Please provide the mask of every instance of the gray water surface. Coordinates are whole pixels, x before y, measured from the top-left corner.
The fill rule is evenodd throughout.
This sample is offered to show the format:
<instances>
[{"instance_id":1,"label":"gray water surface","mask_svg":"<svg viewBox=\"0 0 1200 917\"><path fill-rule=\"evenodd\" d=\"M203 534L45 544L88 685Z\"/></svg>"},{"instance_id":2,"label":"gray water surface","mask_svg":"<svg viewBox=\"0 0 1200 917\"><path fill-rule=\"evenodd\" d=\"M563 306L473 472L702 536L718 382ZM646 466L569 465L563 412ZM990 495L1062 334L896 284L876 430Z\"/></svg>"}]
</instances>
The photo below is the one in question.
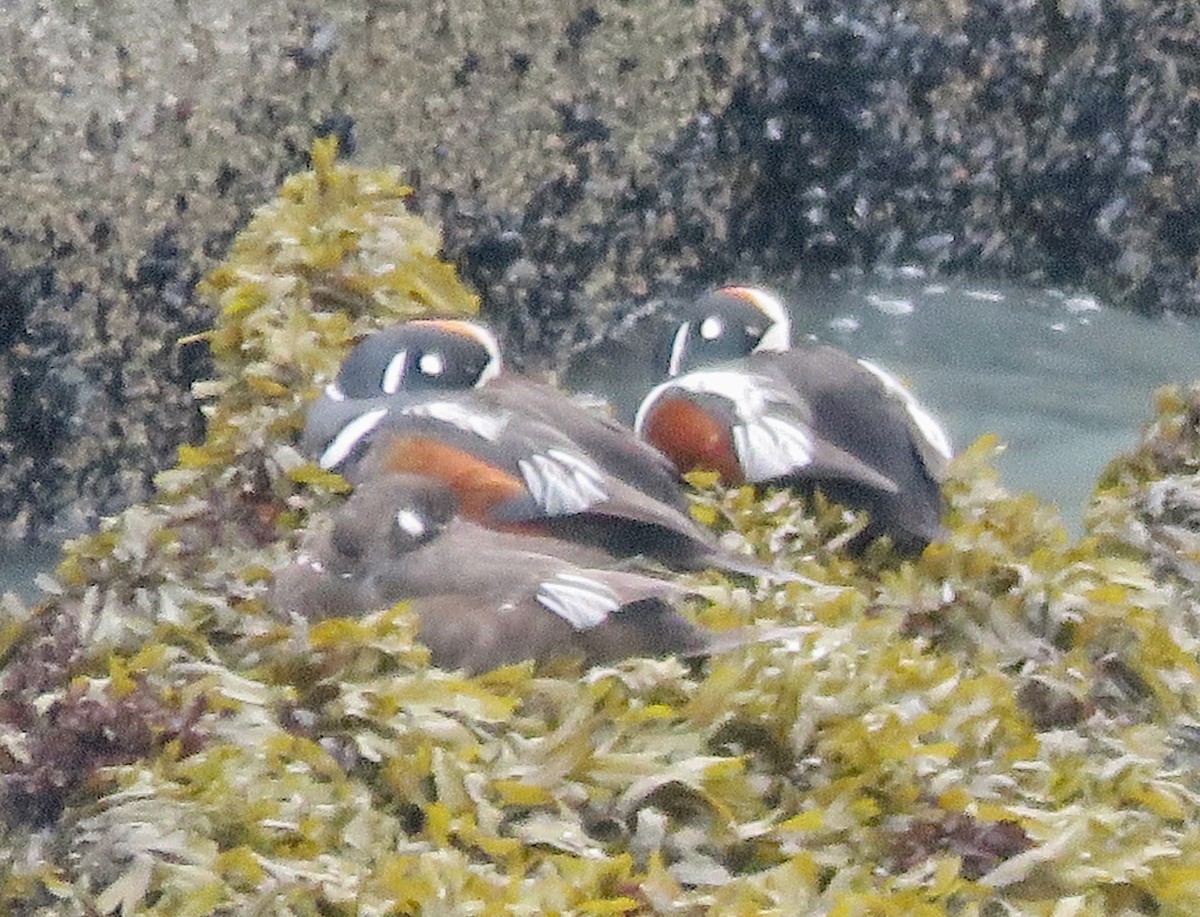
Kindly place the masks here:
<instances>
[{"instance_id":1,"label":"gray water surface","mask_svg":"<svg viewBox=\"0 0 1200 917\"><path fill-rule=\"evenodd\" d=\"M0 594L11 592L27 603L32 603L43 597L42 591L34 582L38 574L53 570L61 556L61 548L56 545L14 545L0 548Z\"/></svg>"}]
</instances>

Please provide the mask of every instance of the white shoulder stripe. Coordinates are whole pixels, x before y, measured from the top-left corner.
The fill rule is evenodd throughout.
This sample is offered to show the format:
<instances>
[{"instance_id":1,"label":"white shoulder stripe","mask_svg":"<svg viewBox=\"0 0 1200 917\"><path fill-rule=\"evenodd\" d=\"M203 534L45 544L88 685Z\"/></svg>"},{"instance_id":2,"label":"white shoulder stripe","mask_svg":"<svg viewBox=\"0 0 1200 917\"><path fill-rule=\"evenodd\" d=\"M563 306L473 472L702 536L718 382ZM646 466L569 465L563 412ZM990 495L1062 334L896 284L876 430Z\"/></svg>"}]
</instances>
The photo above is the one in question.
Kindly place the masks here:
<instances>
[{"instance_id":1,"label":"white shoulder stripe","mask_svg":"<svg viewBox=\"0 0 1200 917\"><path fill-rule=\"evenodd\" d=\"M633 428L636 435L644 438L644 427L655 403L664 392L672 388L675 384L674 380L669 380L654 387L646 394L638 408L634 420Z\"/></svg>"},{"instance_id":2,"label":"white shoulder stripe","mask_svg":"<svg viewBox=\"0 0 1200 917\"><path fill-rule=\"evenodd\" d=\"M857 362L880 381L888 392L901 400L912 422L921 434L935 451L948 461L953 458L953 451L949 435L938 421L921 405L904 384L891 373L878 365L866 359L858 359Z\"/></svg>"},{"instance_id":3,"label":"white shoulder stripe","mask_svg":"<svg viewBox=\"0 0 1200 917\"><path fill-rule=\"evenodd\" d=\"M599 502L609 499L603 485L604 477L598 468L579 456L555 448L544 454L537 454L517 462L527 489L544 512L551 516L566 515L582 512Z\"/></svg>"},{"instance_id":4,"label":"white shoulder stripe","mask_svg":"<svg viewBox=\"0 0 1200 917\"><path fill-rule=\"evenodd\" d=\"M572 626L577 631L589 630L602 624L621 607L616 593L604 583L580 574L560 573L540 584L536 597L538 602Z\"/></svg>"},{"instance_id":5,"label":"white shoulder stripe","mask_svg":"<svg viewBox=\"0 0 1200 917\"><path fill-rule=\"evenodd\" d=\"M735 369L708 369L689 373L675 380L680 387L689 392L721 396L731 402L737 414L743 418L752 418L762 415L768 409L770 402L786 400L784 393L780 392L768 377Z\"/></svg>"},{"instance_id":6,"label":"white shoulder stripe","mask_svg":"<svg viewBox=\"0 0 1200 917\"><path fill-rule=\"evenodd\" d=\"M509 420L509 414L505 413L490 414L471 409L469 406L453 401L428 401L407 406L401 409L400 414L413 417L427 417L453 426L462 431L493 442L501 435Z\"/></svg>"},{"instance_id":7,"label":"white shoulder stripe","mask_svg":"<svg viewBox=\"0 0 1200 917\"><path fill-rule=\"evenodd\" d=\"M378 425L388 412L387 408L377 408L359 415L342 427L322 453L319 459L319 466L326 470L336 469Z\"/></svg>"},{"instance_id":8,"label":"white shoulder stripe","mask_svg":"<svg viewBox=\"0 0 1200 917\"><path fill-rule=\"evenodd\" d=\"M762 375L747 373L736 369L708 369L690 372L655 386L644 398L635 417L634 426L635 432L640 435L656 401L666 393L673 390L688 394L719 396L730 403L738 417L749 422L763 415L772 401L787 401L787 396L777 388L770 378Z\"/></svg>"}]
</instances>

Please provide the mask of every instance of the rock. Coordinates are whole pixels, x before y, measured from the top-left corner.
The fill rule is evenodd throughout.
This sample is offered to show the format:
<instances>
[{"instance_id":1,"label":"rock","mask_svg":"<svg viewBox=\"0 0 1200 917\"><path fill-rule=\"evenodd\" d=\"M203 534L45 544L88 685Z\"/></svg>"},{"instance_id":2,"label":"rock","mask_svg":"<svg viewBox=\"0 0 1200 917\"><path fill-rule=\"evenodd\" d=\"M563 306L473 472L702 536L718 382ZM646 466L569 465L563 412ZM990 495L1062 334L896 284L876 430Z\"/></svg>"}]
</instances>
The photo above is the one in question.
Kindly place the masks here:
<instances>
[{"instance_id":1,"label":"rock","mask_svg":"<svg viewBox=\"0 0 1200 917\"><path fill-rule=\"evenodd\" d=\"M0 395L0 490L13 495L0 510L0 524L25 514L33 535L61 534L66 516L90 520L146 495L152 475L203 427L190 388L211 371L200 347L172 344L210 325L212 316L193 291L256 206L269 199L283 176L305 167L312 136L331 134L364 163L398 163L416 190L413 208L444 225L445 252L478 290L518 364L551 366L623 302L682 292L735 277L798 277L824 271L910 265L927 270L987 272L1088 289L1103 300L1151 313L1200 311L1195 265L1200 254L1194 48L1200 40L1200 9L1125 0L1112 3L954 2L727 5L711 0L528 7L522 20L498 18L479 5L413 10L328 3L319 14L298 14L280 0L212 15L163 0L133 8L101 7L81 14L29 0L0 8L12 80L0 79L0 112L12 136L0 158L2 227L0 392L48 371L26 365L33 355L51 353L84 373L75 414L54 429L10 417L23 407ZM96 492L100 474L116 466L123 484ZM36 397L64 406L70 395L46 391Z\"/></svg>"}]
</instances>

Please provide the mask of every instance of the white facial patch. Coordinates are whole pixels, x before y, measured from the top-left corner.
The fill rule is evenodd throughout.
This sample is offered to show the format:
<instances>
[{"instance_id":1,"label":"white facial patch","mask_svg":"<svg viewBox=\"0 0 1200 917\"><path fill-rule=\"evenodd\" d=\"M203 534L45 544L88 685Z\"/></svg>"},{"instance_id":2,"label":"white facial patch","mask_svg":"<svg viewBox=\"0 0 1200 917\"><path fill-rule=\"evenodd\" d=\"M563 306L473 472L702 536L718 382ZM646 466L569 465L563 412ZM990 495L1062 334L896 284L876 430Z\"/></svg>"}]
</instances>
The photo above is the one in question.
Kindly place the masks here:
<instances>
[{"instance_id":1,"label":"white facial patch","mask_svg":"<svg viewBox=\"0 0 1200 917\"><path fill-rule=\"evenodd\" d=\"M344 402L346 397L344 393L335 381L329 384L325 388L324 393L326 397L335 402Z\"/></svg>"},{"instance_id":2,"label":"white facial patch","mask_svg":"<svg viewBox=\"0 0 1200 917\"><path fill-rule=\"evenodd\" d=\"M473 410L467 406L454 401L431 401L408 406L401 410L402 415L414 417L427 417L453 426L462 431L493 443L502 433L508 422L510 415L506 413L488 414Z\"/></svg>"},{"instance_id":3,"label":"white facial patch","mask_svg":"<svg viewBox=\"0 0 1200 917\"><path fill-rule=\"evenodd\" d=\"M381 380L382 389L385 394L392 395L399 391L403 383L406 370L408 354L406 350L401 350L390 359L386 367Z\"/></svg>"},{"instance_id":4,"label":"white facial patch","mask_svg":"<svg viewBox=\"0 0 1200 917\"><path fill-rule=\"evenodd\" d=\"M536 597L538 602L571 625L577 631L585 631L601 625L621 607L616 593L604 583L580 574L561 573L540 584Z\"/></svg>"},{"instance_id":5,"label":"white facial patch","mask_svg":"<svg viewBox=\"0 0 1200 917\"><path fill-rule=\"evenodd\" d=\"M305 553L301 553L297 557L295 562L297 566L306 568L317 574L322 574L326 572L326 568L320 560Z\"/></svg>"},{"instance_id":6,"label":"white facial patch","mask_svg":"<svg viewBox=\"0 0 1200 917\"><path fill-rule=\"evenodd\" d=\"M668 367L668 375L672 377L677 376L681 370L682 360L686 352L687 339L690 333L691 322L684 322L678 328L673 338Z\"/></svg>"},{"instance_id":7,"label":"white facial patch","mask_svg":"<svg viewBox=\"0 0 1200 917\"><path fill-rule=\"evenodd\" d=\"M582 512L609 497L603 487L603 475L598 468L580 457L557 449L551 449L545 454L536 454L517 463L526 486L536 502L546 514L552 516L567 515Z\"/></svg>"},{"instance_id":8,"label":"white facial patch","mask_svg":"<svg viewBox=\"0 0 1200 917\"><path fill-rule=\"evenodd\" d=\"M425 534L427 528L420 514L410 509L400 509L395 516L395 522L399 529L414 539L418 539Z\"/></svg>"},{"instance_id":9,"label":"white facial patch","mask_svg":"<svg viewBox=\"0 0 1200 917\"><path fill-rule=\"evenodd\" d=\"M920 404L904 384L891 373L874 363L865 359L858 359L857 362L879 380L887 391L902 402L912 422L931 447L941 456L948 461L953 457L953 451L949 435L938 421Z\"/></svg>"},{"instance_id":10,"label":"white facial patch","mask_svg":"<svg viewBox=\"0 0 1200 917\"><path fill-rule=\"evenodd\" d=\"M323 470L332 470L342 463L354 450L365 437L369 435L388 413L387 408L377 408L359 415L342 427L320 456L319 465Z\"/></svg>"},{"instance_id":11,"label":"white facial patch","mask_svg":"<svg viewBox=\"0 0 1200 917\"><path fill-rule=\"evenodd\" d=\"M445 360L441 353L437 351L431 351L422 355L418 362L418 367L421 373L426 376L433 377L439 376L445 371Z\"/></svg>"}]
</instances>

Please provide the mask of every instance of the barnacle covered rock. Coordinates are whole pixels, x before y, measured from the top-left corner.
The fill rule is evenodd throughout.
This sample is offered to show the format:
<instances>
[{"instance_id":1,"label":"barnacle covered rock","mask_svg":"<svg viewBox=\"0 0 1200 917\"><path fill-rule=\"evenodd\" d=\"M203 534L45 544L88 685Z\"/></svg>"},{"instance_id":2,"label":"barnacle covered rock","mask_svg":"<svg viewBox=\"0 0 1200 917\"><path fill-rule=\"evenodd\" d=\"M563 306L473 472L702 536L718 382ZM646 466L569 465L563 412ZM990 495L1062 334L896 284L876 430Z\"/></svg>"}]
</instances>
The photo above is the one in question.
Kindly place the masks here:
<instances>
[{"instance_id":1,"label":"barnacle covered rock","mask_svg":"<svg viewBox=\"0 0 1200 917\"><path fill-rule=\"evenodd\" d=\"M431 668L404 607L308 625L271 616L262 601L270 571L287 556L312 509L335 501L344 483L304 462L291 446L305 398L332 373L349 339L376 323L424 310L469 311L475 302L436 258L437 234L403 212L403 190L386 174L349 171L318 147L314 173L296 178L241 236L233 256L205 285L222 310L210 338L220 376L207 386L209 436L158 479L158 496L68 547L52 598L33 612L0 607L0 913L18 915L374 915L493 913L650 914L1190 914L1200 907L1200 790L1193 761L1200 666L1173 587L1139 554L1098 531L1073 543L1051 509L999 486L986 439L957 459L948 487L948 540L903 563L883 545L855 560L839 549L863 521L818 497L807 505L789 494L703 489L695 512L728 540L793 567L814 581L750 587L710 574L697 585L708 600L694 614L715 629L780 621L789 635L695 663L641 659L601 668L511 666L471 678ZM1187 461L1163 469L1182 480Z\"/></svg>"}]
</instances>

